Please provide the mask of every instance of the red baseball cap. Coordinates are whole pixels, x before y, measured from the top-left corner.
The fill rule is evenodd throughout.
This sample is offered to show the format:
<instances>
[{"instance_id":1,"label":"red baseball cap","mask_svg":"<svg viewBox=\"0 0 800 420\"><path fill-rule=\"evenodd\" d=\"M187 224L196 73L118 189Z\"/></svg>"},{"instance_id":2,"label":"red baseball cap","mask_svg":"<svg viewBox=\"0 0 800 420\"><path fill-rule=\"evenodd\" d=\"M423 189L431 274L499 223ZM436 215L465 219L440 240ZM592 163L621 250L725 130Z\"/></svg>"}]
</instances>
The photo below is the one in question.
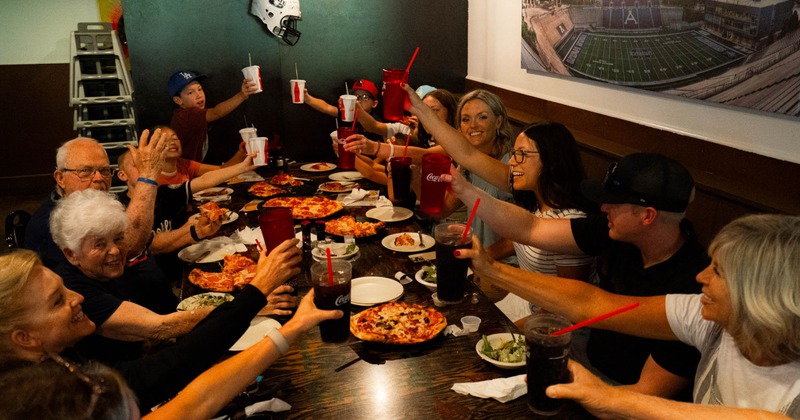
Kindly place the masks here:
<instances>
[{"instance_id":1,"label":"red baseball cap","mask_svg":"<svg viewBox=\"0 0 800 420\"><path fill-rule=\"evenodd\" d=\"M363 90L368 92L372 95L373 99L378 99L378 91L374 83L368 80L364 79L358 79L353 85L352 90L354 91L359 90Z\"/></svg>"}]
</instances>

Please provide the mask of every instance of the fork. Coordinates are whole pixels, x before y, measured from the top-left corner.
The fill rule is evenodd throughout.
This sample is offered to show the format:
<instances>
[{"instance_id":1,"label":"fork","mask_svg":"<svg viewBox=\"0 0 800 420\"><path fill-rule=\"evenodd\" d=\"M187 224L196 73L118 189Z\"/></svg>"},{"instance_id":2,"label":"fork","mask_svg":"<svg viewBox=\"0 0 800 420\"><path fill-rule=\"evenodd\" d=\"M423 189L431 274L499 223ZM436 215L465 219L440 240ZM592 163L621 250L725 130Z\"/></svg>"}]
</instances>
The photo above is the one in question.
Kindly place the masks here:
<instances>
[{"instance_id":1,"label":"fork","mask_svg":"<svg viewBox=\"0 0 800 420\"><path fill-rule=\"evenodd\" d=\"M425 248L423 237L421 231L418 231L419 241L420 242L419 247L421 248Z\"/></svg>"}]
</instances>

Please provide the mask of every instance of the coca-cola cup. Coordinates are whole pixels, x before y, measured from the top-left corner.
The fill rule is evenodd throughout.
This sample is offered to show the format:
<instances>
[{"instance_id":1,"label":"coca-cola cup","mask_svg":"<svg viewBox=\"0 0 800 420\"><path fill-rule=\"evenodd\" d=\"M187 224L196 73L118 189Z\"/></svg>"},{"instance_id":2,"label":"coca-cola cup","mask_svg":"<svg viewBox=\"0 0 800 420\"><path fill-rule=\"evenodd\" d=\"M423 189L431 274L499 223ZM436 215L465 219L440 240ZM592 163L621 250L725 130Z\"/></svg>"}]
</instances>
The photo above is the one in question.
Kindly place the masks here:
<instances>
[{"instance_id":1,"label":"coca-cola cup","mask_svg":"<svg viewBox=\"0 0 800 420\"><path fill-rule=\"evenodd\" d=\"M269 253L284 241L295 237L293 216L290 208L286 207L265 207L262 211L258 218L259 224L264 240L264 245L267 249L267 253Z\"/></svg>"},{"instance_id":2,"label":"coca-cola cup","mask_svg":"<svg viewBox=\"0 0 800 420\"><path fill-rule=\"evenodd\" d=\"M451 158L443 154L434 153L430 153L423 156L422 161L421 195L420 202L420 211L429 215L436 215L442 211L447 184L441 180L441 175L449 173L451 162Z\"/></svg>"},{"instance_id":3,"label":"coca-cola cup","mask_svg":"<svg viewBox=\"0 0 800 420\"><path fill-rule=\"evenodd\" d=\"M290 82L290 92L292 99L293 104L300 104L304 103L304 88L306 81L298 79L291 79Z\"/></svg>"},{"instance_id":4,"label":"coca-cola cup","mask_svg":"<svg viewBox=\"0 0 800 420\"><path fill-rule=\"evenodd\" d=\"M402 89L401 84L408 82L408 76L404 69L383 69L383 116L385 120L392 121L400 121L403 117L403 111L408 98L406 92Z\"/></svg>"},{"instance_id":5,"label":"coca-cola cup","mask_svg":"<svg viewBox=\"0 0 800 420\"><path fill-rule=\"evenodd\" d=\"M388 186L389 200L396 204L405 202L409 197L411 182L411 167L412 159L409 157L392 157L389 162L388 169L389 173Z\"/></svg>"},{"instance_id":6,"label":"coca-cola cup","mask_svg":"<svg viewBox=\"0 0 800 420\"><path fill-rule=\"evenodd\" d=\"M268 137L253 137L246 140L245 144L246 150L249 154L253 153L257 153L256 157L253 160L253 164L257 166L263 166L267 164L268 158Z\"/></svg>"},{"instance_id":7,"label":"coca-cola cup","mask_svg":"<svg viewBox=\"0 0 800 420\"><path fill-rule=\"evenodd\" d=\"M259 93L263 91L262 84L260 69L260 66L256 65L252 65L242 69L242 73L246 79L248 78L255 82L257 86L257 91L254 93Z\"/></svg>"},{"instance_id":8,"label":"coca-cola cup","mask_svg":"<svg viewBox=\"0 0 800 420\"><path fill-rule=\"evenodd\" d=\"M344 149L345 140L356 133L355 128L349 127L341 127L337 128L338 156L339 160L337 165L342 169L346 169L350 170L355 169L355 153L349 152Z\"/></svg>"},{"instance_id":9,"label":"coca-cola cup","mask_svg":"<svg viewBox=\"0 0 800 420\"><path fill-rule=\"evenodd\" d=\"M350 334L350 304L352 269L351 263L337 259L331 261L332 267L332 281L329 277L327 261L325 260L314 263L311 267L311 278L314 290L314 302L317 308L325 310L342 310L345 314L339 319L322 321L319 325L321 338L326 342L341 342L347 340Z\"/></svg>"},{"instance_id":10,"label":"coca-cola cup","mask_svg":"<svg viewBox=\"0 0 800 420\"><path fill-rule=\"evenodd\" d=\"M355 118L355 110L357 98L355 95L341 95L339 104L340 106L340 117L342 121L347 122L352 122Z\"/></svg>"},{"instance_id":11,"label":"coca-cola cup","mask_svg":"<svg viewBox=\"0 0 800 420\"><path fill-rule=\"evenodd\" d=\"M239 132L242 139L242 141L247 142L248 139L257 137L257 129L254 127L245 127L247 128L240 129Z\"/></svg>"},{"instance_id":12,"label":"coca-cola cup","mask_svg":"<svg viewBox=\"0 0 800 420\"><path fill-rule=\"evenodd\" d=\"M526 362L527 370L527 399L529 409L538 415L552 417L557 415L563 406L564 400L551 398L544 393L547 387L555 384L571 382L572 378L567 366L571 340L571 333L567 333L557 336L550 335L554 332L572 325L570 321L559 315L539 312L534 314L525 321L524 330L526 340L527 354Z\"/></svg>"}]
</instances>

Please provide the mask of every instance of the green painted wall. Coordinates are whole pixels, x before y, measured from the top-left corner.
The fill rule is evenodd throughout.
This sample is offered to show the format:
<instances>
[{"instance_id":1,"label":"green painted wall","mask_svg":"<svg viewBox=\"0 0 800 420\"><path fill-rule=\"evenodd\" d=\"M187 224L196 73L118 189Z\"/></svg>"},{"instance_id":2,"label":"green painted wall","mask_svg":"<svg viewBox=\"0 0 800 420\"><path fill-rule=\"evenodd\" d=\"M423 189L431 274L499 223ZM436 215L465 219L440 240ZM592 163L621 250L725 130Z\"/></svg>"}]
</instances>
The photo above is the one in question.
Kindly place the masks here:
<instances>
[{"instance_id":1,"label":"green painted wall","mask_svg":"<svg viewBox=\"0 0 800 420\"><path fill-rule=\"evenodd\" d=\"M416 46L421 46L410 75L410 85L428 84L458 92L463 91L467 65L467 2L462 0L363 0L301 0L302 21L297 24L302 35L296 46L289 46L269 34L259 19L249 14L250 0L122 0L140 128L168 122L174 105L166 92L166 80L172 72L185 68L197 70L209 76L204 83L208 101L212 106L234 94L241 85L241 68L247 65L249 52L254 63L261 66L265 92L253 96L229 116L212 124L210 135L212 146L207 161L216 162L228 158L237 148L238 129L244 126L245 119L272 140L275 133L280 134L288 156L300 160L333 158L328 133L334 129L334 120L303 105L293 105L289 98L289 80L295 77L295 63L311 94L333 103L344 90L344 83L362 77L372 80L380 88L381 69L385 67L405 67Z\"/></svg>"}]
</instances>

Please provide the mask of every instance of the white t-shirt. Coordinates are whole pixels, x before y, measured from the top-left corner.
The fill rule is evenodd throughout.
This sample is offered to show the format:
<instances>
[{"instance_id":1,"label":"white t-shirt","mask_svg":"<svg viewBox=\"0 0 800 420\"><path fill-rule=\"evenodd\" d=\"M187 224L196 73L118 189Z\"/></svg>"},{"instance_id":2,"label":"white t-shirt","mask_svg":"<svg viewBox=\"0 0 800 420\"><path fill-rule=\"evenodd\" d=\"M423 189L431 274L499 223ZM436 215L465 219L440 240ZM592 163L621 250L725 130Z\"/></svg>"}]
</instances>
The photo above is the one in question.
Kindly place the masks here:
<instances>
[{"instance_id":1,"label":"white t-shirt","mask_svg":"<svg viewBox=\"0 0 800 420\"><path fill-rule=\"evenodd\" d=\"M694 403L766 410L800 419L800 362L793 362L778 366L764 367L754 365L744 357L736 346L732 337L717 324L701 317L701 295L666 295L666 313L671 329L680 340L697 348L702 354L697 370L694 388Z\"/></svg>"}]
</instances>

